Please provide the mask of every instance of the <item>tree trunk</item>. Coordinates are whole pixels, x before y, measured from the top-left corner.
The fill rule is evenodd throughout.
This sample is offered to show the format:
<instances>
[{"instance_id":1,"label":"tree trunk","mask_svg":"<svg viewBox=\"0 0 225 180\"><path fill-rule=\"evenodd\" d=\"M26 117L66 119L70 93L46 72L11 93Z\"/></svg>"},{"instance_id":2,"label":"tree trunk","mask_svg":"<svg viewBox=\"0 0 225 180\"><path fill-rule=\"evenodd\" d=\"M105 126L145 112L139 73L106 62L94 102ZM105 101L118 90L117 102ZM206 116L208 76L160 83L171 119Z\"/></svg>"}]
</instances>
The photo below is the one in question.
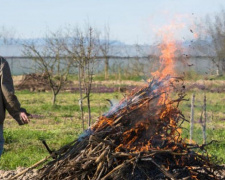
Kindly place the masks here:
<instances>
[{"instance_id":1,"label":"tree trunk","mask_svg":"<svg viewBox=\"0 0 225 180\"><path fill-rule=\"evenodd\" d=\"M109 60L107 56L105 59L105 69L104 67L105 73L105 80L108 80L109 77L108 76L109 64Z\"/></svg>"},{"instance_id":2,"label":"tree trunk","mask_svg":"<svg viewBox=\"0 0 225 180\"><path fill-rule=\"evenodd\" d=\"M56 94L53 92L52 105L55 105L56 99Z\"/></svg>"},{"instance_id":3,"label":"tree trunk","mask_svg":"<svg viewBox=\"0 0 225 180\"><path fill-rule=\"evenodd\" d=\"M84 119L83 104L83 100L82 85L82 80L81 76L82 70L81 71L81 66L79 63L78 74L79 88L80 98L79 103L81 114L82 126L83 132L85 130L84 123Z\"/></svg>"},{"instance_id":4,"label":"tree trunk","mask_svg":"<svg viewBox=\"0 0 225 180\"><path fill-rule=\"evenodd\" d=\"M91 112L90 99L90 93L88 93L87 95L87 99L88 113L89 116L88 117L88 125L90 128L91 124Z\"/></svg>"},{"instance_id":5,"label":"tree trunk","mask_svg":"<svg viewBox=\"0 0 225 180\"><path fill-rule=\"evenodd\" d=\"M121 69L122 68L118 67L118 78L120 82L121 80Z\"/></svg>"}]
</instances>

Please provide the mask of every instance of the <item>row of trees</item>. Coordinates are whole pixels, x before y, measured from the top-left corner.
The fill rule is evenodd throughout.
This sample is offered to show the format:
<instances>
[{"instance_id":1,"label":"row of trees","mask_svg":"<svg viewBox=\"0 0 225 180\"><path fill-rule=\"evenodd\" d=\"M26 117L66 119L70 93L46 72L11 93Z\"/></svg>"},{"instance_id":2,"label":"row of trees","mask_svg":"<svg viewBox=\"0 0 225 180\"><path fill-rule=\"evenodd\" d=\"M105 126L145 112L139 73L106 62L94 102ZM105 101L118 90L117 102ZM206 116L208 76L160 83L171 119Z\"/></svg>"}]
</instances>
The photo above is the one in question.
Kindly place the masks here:
<instances>
[{"instance_id":1,"label":"row of trees","mask_svg":"<svg viewBox=\"0 0 225 180\"><path fill-rule=\"evenodd\" d=\"M17 43L18 37L17 37L15 29L11 28L9 29L3 26L1 26L0 29L0 45L2 44L7 45L11 45Z\"/></svg>"},{"instance_id":2,"label":"row of trees","mask_svg":"<svg viewBox=\"0 0 225 180\"><path fill-rule=\"evenodd\" d=\"M213 59L218 68L218 71L220 75L223 75L225 71L225 10L221 10L221 12L217 14L213 17L207 16L206 19L206 30L208 35L211 39L212 41L212 45L216 55L217 59Z\"/></svg>"},{"instance_id":3,"label":"row of trees","mask_svg":"<svg viewBox=\"0 0 225 180\"><path fill-rule=\"evenodd\" d=\"M41 74L47 78L52 94L52 104L55 105L57 96L67 82L68 76L70 73L77 74L79 85L79 94L80 92L79 102L81 113L82 124L84 129L84 118L83 103L85 99L87 101L88 115L88 125L91 126L91 113L90 96L92 88L93 76L102 60L104 63L104 77L107 81L109 77L109 59L112 54L116 54L113 43L110 38L110 30L107 26L102 33L96 29L89 26L83 28L75 27L73 28L69 27L53 32L48 32L45 37L39 40L23 40L18 42L23 45L23 55L30 58L35 62L34 71ZM139 60L139 56L134 59L137 63L126 68L131 68L139 75L140 75L144 65ZM0 32L0 39L1 43L8 45L8 36L5 36L5 31ZM118 61L114 70L120 77L122 62ZM138 45L135 50L140 53L142 48ZM12 44L18 44L15 40ZM11 39L16 39L15 37ZM101 60L98 58L101 57ZM124 71L126 71L125 67Z\"/></svg>"},{"instance_id":4,"label":"row of trees","mask_svg":"<svg viewBox=\"0 0 225 180\"><path fill-rule=\"evenodd\" d=\"M101 37L102 35L97 30L92 28L91 26L87 26L86 28L82 29L77 27L72 29L67 28L65 32L61 30L56 32L51 32L44 38L44 42L41 42L41 46L36 42L28 42L24 44L24 55L28 56L34 60L36 65L38 65L37 69L47 77L53 96L52 100L52 104L55 104L57 95L65 84L67 80L69 72L77 73L78 75L80 97L79 102L81 113L81 117L83 124L84 129L84 121L83 102L86 98L88 109L88 125L91 126L91 114L90 97L92 86L94 71L98 64L98 58L99 54L102 54L105 59L105 77L108 78L108 59L110 48L109 30L107 30L106 35L104 41Z\"/></svg>"},{"instance_id":5,"label":"row of trees","mask_svg":"<svg viewBox=\"0 0 225 180\"><path fill-rule=\"evenodd\" d=\"M220 11L213 15L212 14L208 15L201 19L195 22L196 23L195 25L194 32L197 36L196 42L194 48L197 49L202 52L206 55L212 57L212 62L216 65L217 69L217 75L224 75L225 71L225 10L223 9Z\"/></svg>"}]
</instances>

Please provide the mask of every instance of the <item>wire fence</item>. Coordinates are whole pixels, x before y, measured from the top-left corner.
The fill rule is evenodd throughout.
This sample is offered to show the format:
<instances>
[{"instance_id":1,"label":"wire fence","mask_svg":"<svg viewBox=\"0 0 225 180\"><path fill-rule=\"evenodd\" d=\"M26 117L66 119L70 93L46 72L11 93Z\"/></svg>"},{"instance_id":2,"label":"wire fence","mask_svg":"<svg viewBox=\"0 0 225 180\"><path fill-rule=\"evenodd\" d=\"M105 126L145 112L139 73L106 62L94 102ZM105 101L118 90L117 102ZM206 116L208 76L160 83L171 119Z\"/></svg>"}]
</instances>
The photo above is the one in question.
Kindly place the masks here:
<instances>
[{"instance_id":1,"label":"wire fence","mask_svg":"<svg viewBox=\"0 0 225 180\"><path fill-rule=\"evenodd\" d=\"M159 57L109 57L109 74L118 74L118 71L122 71L120 72L127 75L131 74L138 75L144 75L149 76L150 72L154 72L159 68L160 64ZM175 70L180 73L188 71L193 71L200 74L216 74L218 70L217 65L213 62L211 57L190 57L187 59L178 58L174 63ZM32 73L36 73L40 71L36 62L29 57L5 57L10 65L11 71L13 75L22 75ZM96 65L94 74L103 73L105 66L103 57L98 57ZM73 67L71 70L72 73L76 73L77 69ZM52 57L47 57L50 61Z\"/></svg>"}]
</instances>

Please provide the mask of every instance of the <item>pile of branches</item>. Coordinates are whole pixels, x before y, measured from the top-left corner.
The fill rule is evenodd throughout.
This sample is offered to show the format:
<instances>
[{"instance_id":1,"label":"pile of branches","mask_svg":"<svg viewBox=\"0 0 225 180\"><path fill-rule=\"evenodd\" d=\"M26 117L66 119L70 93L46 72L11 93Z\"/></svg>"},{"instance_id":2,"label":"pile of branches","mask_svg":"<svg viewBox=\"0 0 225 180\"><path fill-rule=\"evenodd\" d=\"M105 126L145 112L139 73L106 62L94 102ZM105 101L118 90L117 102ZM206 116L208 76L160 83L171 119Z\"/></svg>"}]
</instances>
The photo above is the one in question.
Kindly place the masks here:
<instances>
[{"instance_id":1,"label":"pile of branches","mask_svg":"<svg viewBox=\"0 0 225 180\"><path fill-rule=\"evenodd\" d=\"M28 74L24 75L22 80L16 87L17 90L28 90L32 91L49 90L50 88L48 84L49 84L48 81L46 74L44 74L30 73L32 74Z\"/></svg>"},{"instance_id":2,"label":"pile of branches","mask_svg":"<svg viewBox=\"0 0 225 180\"><path fill-rule=\"evenodd\" d=\"M147 86L140 89L133 90L130 95L121 100L120 103L101 116L95 124L76 140L54 153L54 160L45 165L34 179L91 179L96 180L117 179L133 179L135 180L148 179L220 179L219 172L222 168L209 158L205 149L205 145L199 146L195 144L188 144L181 137L181 124L186 120L178 108L179 103L184 100L184 86L182 85L177 88L178 78L173 78L167 77L163 79L153 79ZM174 100L169 98L171 91L178 95Z\"/></svg>"}]
</instances>

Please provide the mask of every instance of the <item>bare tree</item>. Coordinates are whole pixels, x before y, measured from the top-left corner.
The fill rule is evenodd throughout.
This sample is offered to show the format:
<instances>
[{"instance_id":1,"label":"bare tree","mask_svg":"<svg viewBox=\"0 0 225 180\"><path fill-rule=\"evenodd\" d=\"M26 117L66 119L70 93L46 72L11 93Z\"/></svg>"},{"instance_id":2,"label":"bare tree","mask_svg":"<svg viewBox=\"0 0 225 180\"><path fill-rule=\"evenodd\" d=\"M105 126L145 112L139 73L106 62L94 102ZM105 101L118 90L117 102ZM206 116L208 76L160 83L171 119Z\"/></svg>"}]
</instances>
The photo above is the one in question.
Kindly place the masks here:
<instances>
[{"instance_id":1,"label":"bare tree","mask_svg":"<svg viewBox=\"0 0 225 180\"><path fill-rule=\"evenodd\" d=\"M89 113L88 124L89 128L91 124L91 114L90 97L93 79L94 71L97 60L96 58L99 52L99 41L97 32L94 31L93 28L89 27L89 28L87 31L85 36L86 42L84 45L86 44L86 52L84 47L83 50L84 48L84 62L83 60L84 74L83 78L84 82L85 92L87 99L88 111Z\"/></svg>"},{"instance_id":2,"label":"bare tree","mask_svg":"<svg viewBox=\"0 0 225 180\"><path fill-rule=\"evenodd\" d=\"M87 98L88 114L88 126L92 125L91 124L91 111L90 98L92 86L94 71L97 62L98 62L96 58L99 52L99 39L98 32L88 25L84 30L83 30L76 28L71 32L70 30L67 37L68 40L64 47L67 52L73 61L73 67L78 68L78 77L79 85L80 97L79 101L82 119L82 124L84 130L84 121L83 104L83 100Z\"/></svg>"},{"instance_id":3,"label":"bare tree","mask_svg":"<svg viewBox=\"0 0 225 180\"><path fill-rule=\"evenodd\" d=\"M138 44L136 44L135 47L135 55L132 63L130 68L132 76L140 77L141 76L146 76L144 69L148 66L149 60L148 61L147 56L144 51L143 46L142 46Z\"/></svg>"},{"instance_id":4,"label":"bare tree","mask_svg":"<svg viewBox=\"0 0 225 180\"><path fill-rule=\"evenodd\" d=\"M60 34L59 32L57 33L52 33L44 39L44 44L40 46L36 44L34 43L36 42L28 43L24 44L24 55L28 56L34 60L37 66L37 68L36 68L39 73L43 73L47 78L49 83L49 86L51 89L53 97L52 98L52 104L54 105L56 102L56 98L62 88L67 80L67 78L71 65L71 61L67 57L64 52L63 47L64 42L63 38L60 38Z\"/></svg>"},{"instance_id":5,"label":"bare tree","mask_svg":"<svg viewBox=\"0 0 225 180\"><path fill-rule=\"evenodd\" d=\"M16 35L16 31L15 30L11 28L12 29L5 28L7 27L2 26L1 28L0 26L0 44L9 45L15 44L17 41Z\"/></svg>"},{"instance_id":6,"label":"bare tree","mask_svg":"<svg viewBox=\"0 0 225 180\"><path fill-rule=\"evenodd\" d=\"M112 43L110 41L110 30L109 26L105 26L103 34L103 39L101 41L100 49L104 59L104 74L105 80L108 80L109 76L109 59L110 51L112 47L111 45Z\"/></svg>"},{"instance_id":7,"label":"bare tree","mask_svg":"<svg viewBox=\"0 0 225 180\"><path fill-rule=\"evenodd\" d=\"M205 20L205 24L206 26L204 27L207 34L206 33L206 37L207 37L211 40L213 49L214 50L214 54L217 57L212 59L214 64L217 66L218 70L218 74L222 75L225 71L225 10L221 10L219 13L214 16L206 16Z\"/></svg>"}]
</instances>

